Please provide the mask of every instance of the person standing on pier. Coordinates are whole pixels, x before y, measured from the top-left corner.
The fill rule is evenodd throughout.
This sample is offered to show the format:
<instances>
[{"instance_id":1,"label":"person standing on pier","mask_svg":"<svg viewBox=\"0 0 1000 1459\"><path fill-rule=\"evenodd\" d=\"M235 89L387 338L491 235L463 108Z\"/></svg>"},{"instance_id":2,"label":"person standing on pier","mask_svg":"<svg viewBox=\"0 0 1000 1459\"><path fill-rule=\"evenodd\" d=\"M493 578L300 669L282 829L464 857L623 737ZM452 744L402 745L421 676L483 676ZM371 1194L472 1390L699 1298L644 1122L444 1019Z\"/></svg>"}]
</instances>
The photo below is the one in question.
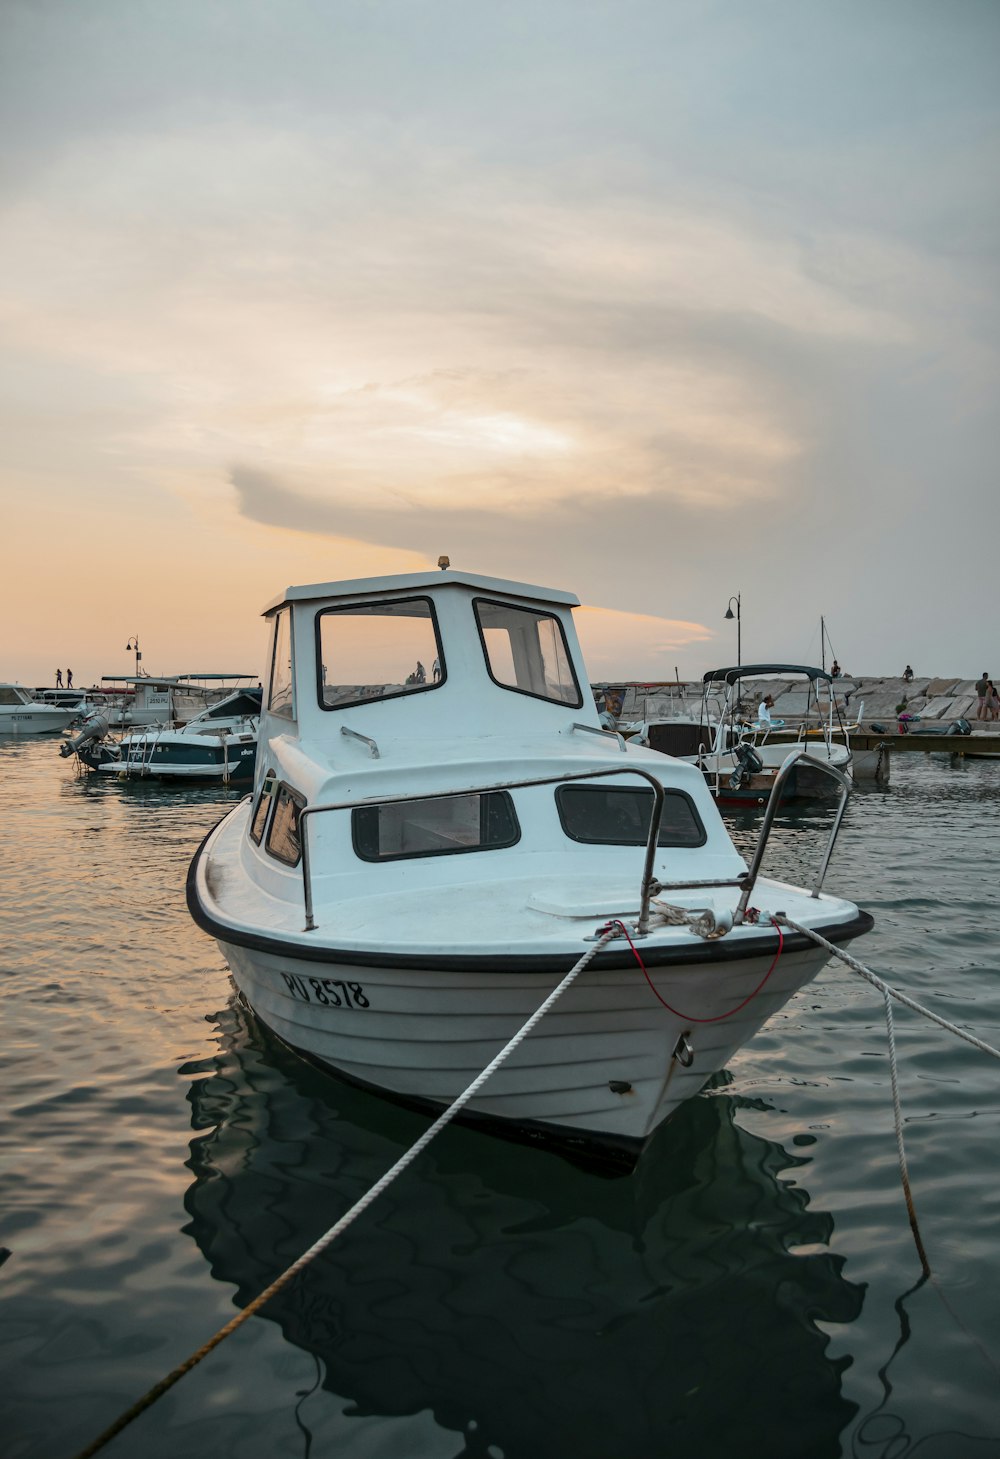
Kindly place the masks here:
<instances>
[{"instance_id":1,"label":"person standing on pier","mask_svg":"<svg viewBox=\"0 0 1000 1459\"><path fill-rule=\"evenodd\" d=\"M976 716L977 720L986 718L987 697L991 682L988 675L988 671L983 671L980 680L976 683L975 688L977 695L977 707Z\"/></svg>"},{"instance_id":2,"label":"person standing on pier","mask_svg":"<svg viewBox=\"0 0 1000 1459\"><path fill-rule=\"evenodd\" d=\"M62 670L58 668L55 672L55 687L59 688L63 688L62 674Z\"/></svg>"}]
</instances>

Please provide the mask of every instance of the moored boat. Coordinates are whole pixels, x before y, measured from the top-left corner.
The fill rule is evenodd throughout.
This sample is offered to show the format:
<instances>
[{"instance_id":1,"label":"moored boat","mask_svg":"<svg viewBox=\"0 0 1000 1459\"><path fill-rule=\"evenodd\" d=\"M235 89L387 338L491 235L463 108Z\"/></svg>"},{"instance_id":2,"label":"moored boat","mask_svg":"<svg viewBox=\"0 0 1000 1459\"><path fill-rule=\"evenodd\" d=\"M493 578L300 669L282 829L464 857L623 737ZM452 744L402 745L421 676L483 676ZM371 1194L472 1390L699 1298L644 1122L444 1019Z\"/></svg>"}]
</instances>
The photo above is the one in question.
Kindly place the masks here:
<instances>
[{"instance_id":1,"label":"moored boat","mask_svg":"<svg viewBox=\"0 0 1000 1459\"><path fill-rule=\"evenodd\" d=\"M91 771L127 778L151 778L183 782L216 780L223 782L250 780L254 772L262 691L246 689L222 699L179 727L151 727L114 740L108 738L109 726L107 716L99 712L86 721L77 734L59 748L64 758L75 753L81 765Z\"/></svg>"},{"instance_id":2,"label":"moored boat","mask_svg":"<svg viewBox=\"0 0 1000 1459\"><path fill-rule=\"evenodd\" d=\"M793 750L797 750L795 763L785 778L784 793L788 799L810 799L830 795L832 780L816 767L818 763L849 774L853 760L848 729L840 713L832 673L813 666L771 663L719 668L704 673L701 705L698 712L655 717L637 726L637 740L664 753L678 755L701 767L714 797L720 804L761 804L769 798L778 773ZM760 718L759 709L768 688L777 689L776 706L788 717Z\"/></svg>"},{"instance_id":3,"label":"moored boat","mask_svg":"<svg viewBox=\"0 0 1000 1459\"><path fill-rule=\"evenodd\" d=\"M63 706L36 701L26 687L16 682L0 683L0 736L49 733L58 732L69 726L77 714L76 706Z\"/></svg>"},{"instance_id":4,"label":"moored boat","mask_svg":"<svg viewBox=\"0 0 1000 1459\"><path fill-rule=\"evenodd\" d=\"M820 890L767 881L760 873L768 826L749 867L728 835L701 769L602 731L573 624L573 595L489 577L447 571L291 587L265 610L271 636L254 792L207 836L188 872L188 903L194 919L219 942L245 1001L286 1044L341 1075L408 1103L439 1109L461 1093L596 941L613 934L538 1027L471 1100L463 1115L499 1130L628 1166L678 1103L695 1093L828 958L809 938L772 923L778 912L840 944L873 925L854 904ZM841 795L841 814L850 785L835 769L824 767Z\"/></svg>"}]
</instances>

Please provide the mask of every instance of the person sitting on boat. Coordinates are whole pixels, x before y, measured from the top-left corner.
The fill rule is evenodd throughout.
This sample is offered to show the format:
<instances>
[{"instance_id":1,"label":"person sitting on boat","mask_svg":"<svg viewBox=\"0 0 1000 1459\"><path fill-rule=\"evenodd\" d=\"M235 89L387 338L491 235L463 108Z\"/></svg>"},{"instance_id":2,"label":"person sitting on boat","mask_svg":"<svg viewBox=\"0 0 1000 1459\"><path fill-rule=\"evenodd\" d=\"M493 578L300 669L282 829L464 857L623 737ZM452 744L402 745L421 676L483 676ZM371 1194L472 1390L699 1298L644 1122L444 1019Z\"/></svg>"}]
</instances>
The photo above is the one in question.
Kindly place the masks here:
<instances>
[{"instance_id":1,"label":"person sitting on boat","mask_svg":"<svg viewBox=\"0 0 1000 1459\"><path fill-rule=\"evenodd\" d=\"M774 702L772 695L767 694L759 704L757 712L758 728L767 729L783 726L784 722L782 719L775 719L771 713Z\"/></svg>"}]
</instances>

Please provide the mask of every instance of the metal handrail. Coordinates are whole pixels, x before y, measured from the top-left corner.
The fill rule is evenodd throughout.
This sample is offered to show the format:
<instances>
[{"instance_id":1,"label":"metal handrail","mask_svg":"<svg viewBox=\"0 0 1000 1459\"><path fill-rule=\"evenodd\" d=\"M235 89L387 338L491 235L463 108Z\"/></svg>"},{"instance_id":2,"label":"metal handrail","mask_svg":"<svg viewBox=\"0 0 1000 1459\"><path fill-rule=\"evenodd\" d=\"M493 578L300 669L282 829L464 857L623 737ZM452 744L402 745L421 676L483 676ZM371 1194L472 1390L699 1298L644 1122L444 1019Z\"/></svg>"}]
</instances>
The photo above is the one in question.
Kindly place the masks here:
<instances>
[{"instance_id":1,"label":"metal handrail","mask_svg":"<svg viewBox=\"0 0 1000 1459\"><path fill-rule=\"evenodd\" d=\"M660 890L703 887L741 886L741 892L734 918L734 925L741 925L762 863L773 822L779 806L785 783L804 751L796 748L778 770L766 807L757 842L748 872L738 880L727 879L699 882L662 884L652 875L665 797L665 787L652 773L635 766L609 767L585 772L489 783L429 794L425 791L389 796L374 796L303 808L299 814L306 932L316 930L313 901L307 820L322 813L433 799L459 798L469 795L633 774L647 781L653 789L654 801L640 887L640 914L635 936L648 935L651 897ZM810 758L810 767L828 775L836 781L840 789L840 800L825 852L811 896L817 899L825 878L851 790L850 780L835 766Z\"/></svg>"},{"instance_id":2,"label":"metal handrail","mask_svg":"<svg viewBox=\"0 0 1000 1459\"><path fill-rule=\"evenodd\" d=\"M636 766L620 766L570 774L497 782L432 793L426 791L389 796L368 797L303 808L299 816L302 862L305 917L305 931L315 930L307 821L322 813L432 799L457 798L476 794L624 775L636 775L647 781L653 789L654 801L640 890L641 902L637 935L645 935L648 931L651 898L658 885L653 875L653 863L657 846L665 796L664 786L653 774Z\"/></svg>"},{"instance_id":3,"label":"metal handrail","mask_svg":"<svg viewBox=\"0 0 1000 1459\"><path fill-rule=\"evenodd\" d=\"M835 841L839 832L851 788L850 779L836 767L826 762L806 756L804 749L796 748L784 761L778 771L767 803L756 847L734 918L734 924L741 924L760 869L770 832L778 807L785 782L801 758L808 757L811 768L830 775L840 786L840 800L823 860L811 896L818 898L830 861Z\"/></svg>"},{"instance_id":4,"label":"metal handrail","mask_svg":"<svg viewBox=\"0 0 1000 1459\"><path fill-rule=\"evenodd\" d=\"M582 731L603 736L614 735L618 741L619 747L622 753L627 753L626 746L626 742L624 737L618 730L608 730L580 722L574 722L571 727L571 731Z\"/></svg>"}]
</instances>

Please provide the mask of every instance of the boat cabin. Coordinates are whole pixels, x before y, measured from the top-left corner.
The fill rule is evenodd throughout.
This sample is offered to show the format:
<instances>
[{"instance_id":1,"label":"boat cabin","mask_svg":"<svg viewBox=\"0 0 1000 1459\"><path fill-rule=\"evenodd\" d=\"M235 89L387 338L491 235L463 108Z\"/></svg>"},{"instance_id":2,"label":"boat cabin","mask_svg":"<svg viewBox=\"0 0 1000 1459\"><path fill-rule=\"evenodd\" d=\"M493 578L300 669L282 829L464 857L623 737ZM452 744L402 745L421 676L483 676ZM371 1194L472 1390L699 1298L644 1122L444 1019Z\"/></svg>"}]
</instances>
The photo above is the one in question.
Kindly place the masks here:
<instances>
[{"instance_id":1,"label":"boat cabin","mask_svg":"<svg viewBox=\"0 0 1000 1459\"><path fill-rule=\"evenodd\" d=\"M333 754L335 737L361 734L381 746L384 738L433 739L545 731L579 720L600 729L571 615L579 600L573 595L476 575L440 571L291 588L264 611L270 625L270 652L264 696L265 730L270 735L294 724L301 740L323 740Z\"/></svg>"}]
</instances>

